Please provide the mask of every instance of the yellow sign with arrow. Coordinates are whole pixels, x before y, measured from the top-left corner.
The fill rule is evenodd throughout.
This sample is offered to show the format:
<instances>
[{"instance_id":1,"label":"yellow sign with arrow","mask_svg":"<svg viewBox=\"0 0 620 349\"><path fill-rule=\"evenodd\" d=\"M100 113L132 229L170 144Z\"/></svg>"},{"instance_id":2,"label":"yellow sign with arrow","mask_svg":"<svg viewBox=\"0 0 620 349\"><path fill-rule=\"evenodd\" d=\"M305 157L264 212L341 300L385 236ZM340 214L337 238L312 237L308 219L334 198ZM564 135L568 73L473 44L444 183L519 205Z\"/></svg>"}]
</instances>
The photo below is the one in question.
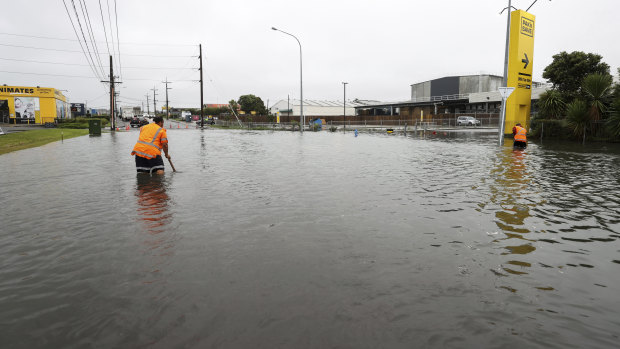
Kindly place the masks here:
<instances>
[{"instance_id":1,"label":"yellow sign with arrow","mask_svg":"<svg viewBox=\"0 0 620 349\"><path fill-rule=\"evenodd\" d=\"M507 100L506 109L506 118L504 134L508 134L512 133L512 129L518 122L527 129L529 129L529 125L531 105L532 74L533 68L534 46L535 20L535 16L523 10L515 10L511 14L508 75L507 86L516 88Z\"/></svg>"}]
</instances>

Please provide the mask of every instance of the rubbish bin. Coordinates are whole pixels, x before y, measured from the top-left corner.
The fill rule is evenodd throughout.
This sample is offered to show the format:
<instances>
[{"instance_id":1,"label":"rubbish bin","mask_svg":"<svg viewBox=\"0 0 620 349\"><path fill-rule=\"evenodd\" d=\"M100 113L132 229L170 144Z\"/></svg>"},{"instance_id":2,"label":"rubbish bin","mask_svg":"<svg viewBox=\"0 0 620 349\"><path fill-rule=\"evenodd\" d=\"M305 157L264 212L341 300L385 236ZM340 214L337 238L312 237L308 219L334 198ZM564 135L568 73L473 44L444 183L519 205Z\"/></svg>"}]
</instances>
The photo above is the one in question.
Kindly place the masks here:
<instances>
[{"instance_id":1,"label":"rubbish bin","mask_svg":"<svg viewBox=\"0 0 620 349\"><path fill-rule=\"evenodd\" d=\"M101 120L99 119L90 119L89 122L89 134L92 135L101 135Z\"/></svg>"}]
</instances>

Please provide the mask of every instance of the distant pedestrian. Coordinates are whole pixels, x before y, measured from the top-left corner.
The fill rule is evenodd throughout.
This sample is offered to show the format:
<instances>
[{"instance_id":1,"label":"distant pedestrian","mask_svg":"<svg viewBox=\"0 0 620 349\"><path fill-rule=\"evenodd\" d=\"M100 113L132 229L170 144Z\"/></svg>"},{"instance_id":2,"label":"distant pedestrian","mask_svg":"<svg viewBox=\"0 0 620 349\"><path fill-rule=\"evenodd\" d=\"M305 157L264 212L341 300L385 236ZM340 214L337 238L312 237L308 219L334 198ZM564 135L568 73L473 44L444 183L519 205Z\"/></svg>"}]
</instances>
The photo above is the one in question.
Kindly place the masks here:
<instances>
[{"instance_id":1,"label":"distant pedestrian","mask_svg":"<svg viewBox=\"0 0 620 349\"><path fill-rule=\"evenodd\" d=\"M139 138L130 155L135 155L135 159L137 172L144 172L152 174L153 170L157 174L164 174L164 164L160 153L162 149L167 159L171 158L168 152L168 142L166 130L163 127L164 123L162 117L157 116L153 118L153 123L141 127Z\"/></svg>"},{"instance_id":2,"label":"distant pedestrian","mask_svg":"<svg viewBox=\"0 0 620 349\"><path fill-rule=\"evenodd\" d=\"M527 140L526 133L527 133L526 129L522 127L520 123L517 123L515 127L513 129L513 139L514 137L513 147L523 149L527 147Z\"/></svg>"}]
</instances>

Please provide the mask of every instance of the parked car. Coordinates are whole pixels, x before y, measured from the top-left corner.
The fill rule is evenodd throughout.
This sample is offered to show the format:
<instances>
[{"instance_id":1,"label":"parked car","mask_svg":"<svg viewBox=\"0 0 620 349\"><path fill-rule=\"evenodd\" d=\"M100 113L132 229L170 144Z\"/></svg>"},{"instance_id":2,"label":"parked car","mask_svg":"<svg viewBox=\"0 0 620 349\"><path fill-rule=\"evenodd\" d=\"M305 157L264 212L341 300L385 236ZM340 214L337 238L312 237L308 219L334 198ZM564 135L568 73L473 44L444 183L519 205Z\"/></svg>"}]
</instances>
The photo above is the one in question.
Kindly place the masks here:
<instances>
[{"instance_id":1,"label":"parked car","mask_svg":"<svg viewBox=\"0 0 620 349\"><path fill-rule=\"evenodd\" d=\"M204 118L204 125L214 125L215 123L213 119ZM196 125L200 126L201 124L201 120L197 120L199 121L196 121Z\"/></svg>"},{"instance_id":2,"label":"parked car","mask_svg":"<svg viewBox=\"0 0 620 349\"><path fill-rule=\"evenodd\" d=\"M481 121L474 118L475 117L467 116L459 116L457 119L457 123L456 121L457 126L479 126L481 125Z\"/></svg>"},{"instance_id":3,"label":"parked car","mask_svg":"<svg viewBox=\"0 0 620 349\"><path fill-rule=\"evenodd\" d=\"M133 127L141 127L149 124L149 121L145 118L141 118L135 117L130 121L130 125L133 129Z\"/></svg>"}]
</instances>

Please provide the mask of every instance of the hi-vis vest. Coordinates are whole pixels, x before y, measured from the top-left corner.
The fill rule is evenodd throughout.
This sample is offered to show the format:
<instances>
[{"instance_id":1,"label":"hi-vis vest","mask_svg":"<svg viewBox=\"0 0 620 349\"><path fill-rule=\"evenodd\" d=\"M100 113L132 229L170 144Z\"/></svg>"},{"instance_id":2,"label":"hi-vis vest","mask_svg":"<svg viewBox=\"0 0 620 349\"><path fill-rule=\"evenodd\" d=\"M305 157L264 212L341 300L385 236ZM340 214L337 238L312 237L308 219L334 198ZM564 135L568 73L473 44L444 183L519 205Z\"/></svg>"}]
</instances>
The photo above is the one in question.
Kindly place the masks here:
<instances>
[{"instance_id":1,"label":"hi-vis vest","mask_svg":"<svg viewBox=\"0 0 620 349\"><path fill-rule=\"evenodd\" d=\"M518 126L516 126L516 133L514 137L514 141L527 142L526 133L526 132L525 128Z\"/></svg>"},{"instance_id":2,"label":"hi-vis vest","mask_svg":"<svg viewBox=\"0 0 620 349\"><path fill-rule=\"evenodd\" d=\"M162 145L168 143L166 130L155 123L151 123L140 128L140 133L138 142L135 145L131 154L131 155L135 155L150 159L154 158L159 155L161 155L161 151Z\"/></svg>"}]
</instances>

